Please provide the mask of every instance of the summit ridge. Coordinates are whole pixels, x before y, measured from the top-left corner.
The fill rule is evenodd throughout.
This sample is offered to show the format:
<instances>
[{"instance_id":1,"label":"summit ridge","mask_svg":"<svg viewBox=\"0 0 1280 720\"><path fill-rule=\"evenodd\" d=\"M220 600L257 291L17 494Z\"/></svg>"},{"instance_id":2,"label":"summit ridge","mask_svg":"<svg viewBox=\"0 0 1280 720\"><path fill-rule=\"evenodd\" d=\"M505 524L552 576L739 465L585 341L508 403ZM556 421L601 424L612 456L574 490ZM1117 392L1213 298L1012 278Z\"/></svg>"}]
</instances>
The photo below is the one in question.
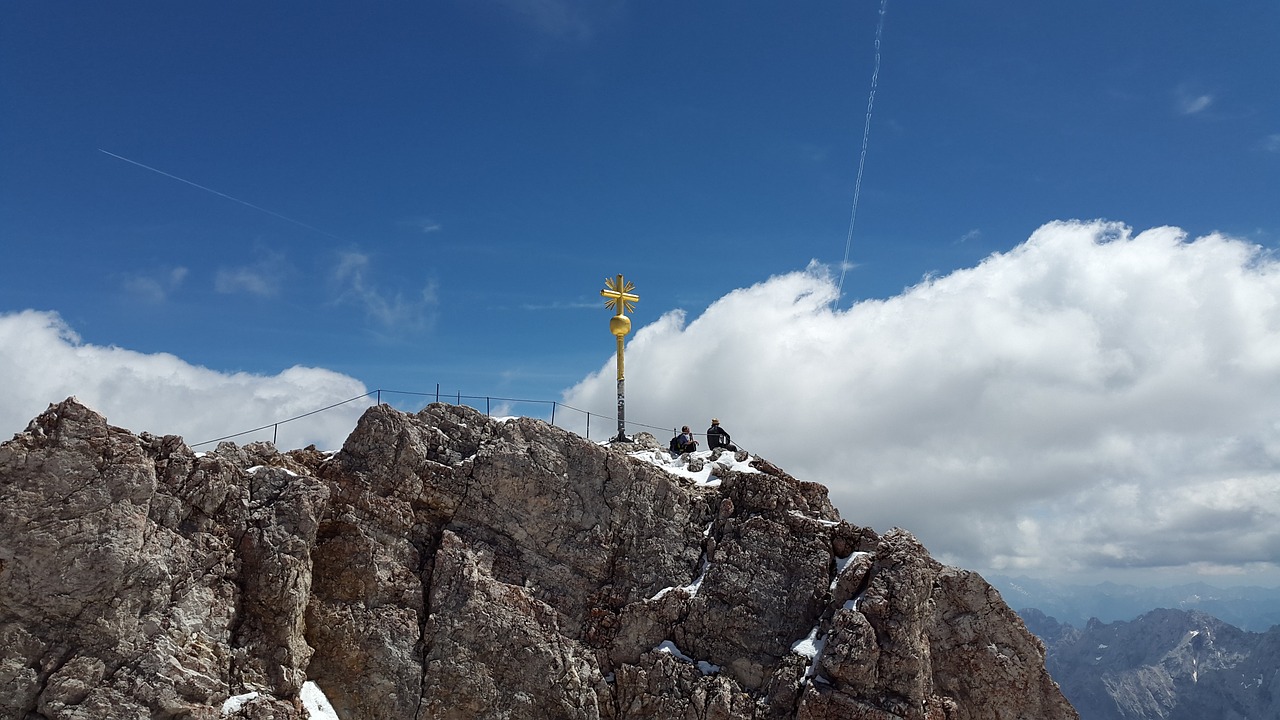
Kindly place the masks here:
<instances>
[{"instance_id":1,"label":"summit ridge","mask_svg":"<svg viewBox=\"0 0 1280 720\"><path fill-rule=\"evenodd\" d=\"M762 458L714 451L673 458L644 434L636 445L601 446L537 419L494 419L465 406L433 404L413 415L382 405L368 409L339 452L279 451L268 443L220 444L213 452L195 453L177 436L134 435L71 398L51 407L0 448L0 718L301 718L303 684L318 684L340 718L724 718L972 720L1077 718L1045 669L1045 649L979 574L942 565L906 530L874 531L842 520L821 485L797 480Z\"/></svg>"}]
</instances>

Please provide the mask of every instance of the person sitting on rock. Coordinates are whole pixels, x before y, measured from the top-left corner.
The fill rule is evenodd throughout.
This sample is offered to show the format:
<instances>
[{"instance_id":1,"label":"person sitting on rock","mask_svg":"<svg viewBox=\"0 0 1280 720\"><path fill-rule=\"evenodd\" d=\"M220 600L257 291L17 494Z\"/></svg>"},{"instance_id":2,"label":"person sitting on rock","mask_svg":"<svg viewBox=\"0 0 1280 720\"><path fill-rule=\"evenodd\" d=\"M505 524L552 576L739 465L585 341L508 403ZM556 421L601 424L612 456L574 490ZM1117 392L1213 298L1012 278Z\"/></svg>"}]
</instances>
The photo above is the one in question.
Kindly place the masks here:
<instances>
[{"instance_id":1,"label":"person sitting on rock","mask_svg":"<svg viewBox=\"0 0 1280 720\"><path fill-rule=\"evenodd\" d=\"M698 442L694 438L688 425L682 427L681 433L672 439L670 446L671 452L678 454L696 452Z\"/></svg>"},{"instance_id":2,"label":"person sitting on rock","mask_svg":"<svg viewBox=\"0 0 1280 720\"><path fill-rule=\"evenodd\" d=\"M737 447L730 442L730 435L721 427L719 419L713 418L711 421L711 427L707 430L708 446L711 450L722 448L731 452L737 452Z\"/></svg>"}]
</instances>

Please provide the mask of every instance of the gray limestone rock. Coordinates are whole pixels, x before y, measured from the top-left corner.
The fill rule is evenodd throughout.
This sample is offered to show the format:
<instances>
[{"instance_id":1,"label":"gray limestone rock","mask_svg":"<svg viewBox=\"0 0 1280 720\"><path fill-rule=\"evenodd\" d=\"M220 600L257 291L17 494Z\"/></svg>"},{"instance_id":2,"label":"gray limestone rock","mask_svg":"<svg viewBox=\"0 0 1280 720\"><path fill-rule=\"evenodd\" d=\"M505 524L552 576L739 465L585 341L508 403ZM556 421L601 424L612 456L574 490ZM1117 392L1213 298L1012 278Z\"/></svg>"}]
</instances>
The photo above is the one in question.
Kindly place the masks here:
<instances>
[{"instance_id":1,"label":"gray limestone rock","mask_svg":"<svg viewBox=\"0 0 1280 720\"><path fill-rule=\"evenodd\" d=\"M905 530L878 533L841 521L822 486L798 481L767 461L720 452L670 460L654 440L603 447L535 419L493 420L469 408L434 404L414 416L383 406L369 408L340 452L330 457L311 449L281 453L263 442L195 454L177 437L134 436L71 399L52 407L0 449L0 718L183 717L301 718L300 687L315 680L342 718L560 718L580 720L643 718L908 718L912 720L1077 717L1044 670L1044 650L980 576L940 564ZM708 466L718 482L700 483L686 477Z\"/></svg>"}]
</instances>

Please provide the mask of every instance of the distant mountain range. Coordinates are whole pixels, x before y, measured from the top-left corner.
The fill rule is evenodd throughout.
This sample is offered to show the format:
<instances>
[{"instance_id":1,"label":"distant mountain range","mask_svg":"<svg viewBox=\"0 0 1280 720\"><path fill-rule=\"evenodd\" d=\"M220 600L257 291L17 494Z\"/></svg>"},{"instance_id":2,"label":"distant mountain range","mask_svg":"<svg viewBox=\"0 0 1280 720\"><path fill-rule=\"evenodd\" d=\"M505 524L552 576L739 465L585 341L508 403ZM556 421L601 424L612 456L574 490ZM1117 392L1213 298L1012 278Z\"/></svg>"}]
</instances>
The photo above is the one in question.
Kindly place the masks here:
<instances>
[{"instance_id":1,"label":"distant mountain range","mask_svg":"<svg viewBox=\"0 0 1280 720\"><path fill-rule=\"evenodd\" d=\"M1200 611L1242 630L1262 632L1280 623L1280 588L1248 587L1219 588L1201 582L1161 588L1105 583L1094 585L1075 585L1027 578L994 575L985 577L1001 594L1011 608L1035 608L1060 622L1083 628L1093 618L1105 623L1131 620L1156 608Z\"/></svg>"},{"instance_id":2,"label":"distant mountain range","mask_svg":"<svg viewBox=\"0 0 1280 720\"><path fill-rule=\"evenodd\" d=\"M1083 720L1274 720L1280 717L1280 625L1264 633L1246 632L1202 612L1165 609L1153 610L1130 621L1106 623L1092 619L1081 629L1060 622L1031 607L1020 611L1026 626L1046 644L1046 667Z\"/></svg>"},{"instance_id":3,"label":"distant mountain range","mask_svg":"<svg viewBox=\"0 0 1280 720\"><path fill-rule=\"evenodd\" d=\"M1112 583L1077 585L1019 577L991 576L989 580L1046 646L1046 667L1083 720L1277 720L1280 716L1280 588L1248 587L1220 588L1199 582L1169 587L1142 587Z\"/></svg>"}]
</instances>

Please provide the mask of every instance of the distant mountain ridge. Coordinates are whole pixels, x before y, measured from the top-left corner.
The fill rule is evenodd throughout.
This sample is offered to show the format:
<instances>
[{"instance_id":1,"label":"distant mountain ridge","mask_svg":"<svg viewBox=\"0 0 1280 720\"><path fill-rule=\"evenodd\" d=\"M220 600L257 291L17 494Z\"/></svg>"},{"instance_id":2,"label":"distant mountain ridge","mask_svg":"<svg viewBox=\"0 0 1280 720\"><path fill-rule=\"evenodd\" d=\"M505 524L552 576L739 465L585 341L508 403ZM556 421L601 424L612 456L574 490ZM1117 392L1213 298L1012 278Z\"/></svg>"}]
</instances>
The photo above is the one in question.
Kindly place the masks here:
<instances>
[{"instance_id":1,"label":"distant mountain ridge","mask_svg":"<svg viewBox=\"0 0 1280 720\"><path fill-rule=\"evenodd\" d=\"M1202 612L1167 609L1153 610L1132 620L1107 623L1092 619L1080 630L1032 608L1020 610L1028 628L1046 643L1046 666L1083 720L1274 720L1280 717L1280 625L1262 633L1244 631Z\"/></svg>"},{"instance_id":2,"label":"distant mountain ridge","mask_svg":"<svg viewBox=\"0 0 1280 720\"><path fill-rule=\"evenodd\" d=\"M1061 622L1083 628L1094 617L1102 622L1129 621L1156 608L1164 608L1203 612L1240 629L1255 632L1263 632L1280 623L1280 589L1254 586L1221 588L1199 582L1167 587L1148 587L1111 583L1081 585L1017 577L986 575L986 579L999 590L1008 604L1015 608L1035 608Z\"/></svg>"}]
</instances>

